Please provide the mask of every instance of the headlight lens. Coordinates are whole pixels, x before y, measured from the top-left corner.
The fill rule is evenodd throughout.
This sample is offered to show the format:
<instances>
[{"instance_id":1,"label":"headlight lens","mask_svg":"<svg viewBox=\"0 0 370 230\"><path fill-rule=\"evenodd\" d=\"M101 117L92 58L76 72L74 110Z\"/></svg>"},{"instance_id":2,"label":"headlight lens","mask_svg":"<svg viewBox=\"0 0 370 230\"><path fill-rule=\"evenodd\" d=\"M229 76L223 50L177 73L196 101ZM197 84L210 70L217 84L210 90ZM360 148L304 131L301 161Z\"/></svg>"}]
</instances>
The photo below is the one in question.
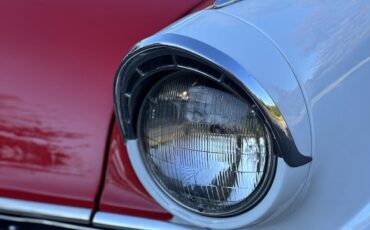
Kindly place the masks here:
<instances>
[{"instance_id":1,"label":"headlight lens","mask_svg":"<svg viewBox=\"0 0 370 230\"><path fill-rule=\"evenodd\" d=\"M141 107L138 123L138 135L143 159L154 180L167 195L184 207L200 214L210 216L229 216L238 214L247 210L257 203L267 191L271 183L274 172L276 158L272 152L272 142L270 133L258 111L252 103L239 97L211 80L189 72L180 72L167 77L156 84L147 95Z\"/></svg>"}]
</instances>

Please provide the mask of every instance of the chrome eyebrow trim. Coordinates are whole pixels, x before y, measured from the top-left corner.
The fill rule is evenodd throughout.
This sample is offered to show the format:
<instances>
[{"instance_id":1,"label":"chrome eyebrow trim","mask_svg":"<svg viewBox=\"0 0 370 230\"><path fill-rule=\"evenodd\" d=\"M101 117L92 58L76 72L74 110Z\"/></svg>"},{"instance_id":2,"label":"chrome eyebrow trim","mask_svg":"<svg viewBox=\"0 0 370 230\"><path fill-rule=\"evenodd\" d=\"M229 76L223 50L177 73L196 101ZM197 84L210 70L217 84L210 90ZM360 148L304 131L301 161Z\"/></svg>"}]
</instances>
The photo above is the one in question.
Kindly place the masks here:
<instances>
[{"instance_id":1,"label":"chrome eyebrow trim","mask_svg":"<svg viewBox=\"0 0 370 230\"><path fill-rule=\"evenodd\" d=\"M44 219L48 219L67 222L85 224L89 224L91 215L92 215L92 210L87 208L83 208L52 204L30 201L14 199L6 198L0 198L0 213L12 214L38 218Z\"/></svg>"},{"instance_id":2,"label":"chrome eyebrow trim","mask_svg":"<svg viewBox=\"0 0 370 230\"><path fill-rule=\"evenodd\" d=\"M131 121L126 123L122 109L122 89L123 76L126 65L136 60L136 58L153 49L160 47L166 47L170 49L178 49L193 55L214 65L221 69L232 78L231 80L239 85L249 96L261 111L268 125L272 132L275 143L274 144L277 156L283 158L286 163L292 167L298 167L306 164L312 161L311 157L299 151L294 141L293 137L285 120L278 107L268 93L248 71L235 60L224 53L209 45L191 38L182 35L172 34L159 34L159 35L145 39L138 43L135 47L125 58L122 62L117 73L114 86L114 98L116 115L126 140L137 138L133 136L128 136L125 127L132 127Z\"/></svg>"},{"instance_id":3,"label":"chrome eyebrow trim","mask_svg":"<svg viewBox=\"0 0 370 230\"><path fill-rule=\"evenodd\" d=\"M213 8L217 9L220 8L230 5L239 1L242 1L240 0L216 0L214 4L213 3Z\"/></svg>"}]
</instances>

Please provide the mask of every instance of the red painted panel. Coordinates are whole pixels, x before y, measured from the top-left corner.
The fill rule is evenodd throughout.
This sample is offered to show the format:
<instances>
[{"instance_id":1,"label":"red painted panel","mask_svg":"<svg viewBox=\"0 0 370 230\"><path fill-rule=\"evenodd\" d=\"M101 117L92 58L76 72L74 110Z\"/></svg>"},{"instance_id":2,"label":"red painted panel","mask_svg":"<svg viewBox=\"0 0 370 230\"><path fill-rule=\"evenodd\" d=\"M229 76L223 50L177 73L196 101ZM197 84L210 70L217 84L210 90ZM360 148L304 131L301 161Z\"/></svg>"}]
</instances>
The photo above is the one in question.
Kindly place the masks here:
<instances>
[{"instance_id":1,"label":"red painted panel","mask_svg":"<svg viewBox=\"0 0 370 230\"><path fill-rule=\"evenodd\" d=\"M196 7L192 9L190 13L196 12L204 9L213 5L215 1L216 0L205 0L200 4L196 6Z\"/></svg>"},{"instance_id":2,"label":"red painted panel","mask_svg":"<svg viewBox=\"0 0 370 230\"><path fill-rule=\"evenodd\" d=\"M113 111L112 84L115 72L120 61L129 48L140 39L155 32L184 14L200 2L201 0L84 0L1 0L0 4L0 196L87 207L93 207L98 190L102 169L106 140Z\"/></svg>"},{"instance_id":3,"label":"red painted panel","mask_svg":"<svg viewBox=\"0 0 370 230\"><path fill-rule=\"evenodd\" d=\"M130 162L125 145L122 138L118 125L115 122L111 138L109 150L109 156L107 172L105 183L104 191L101 198L100 207L100 211L112 212L129 215L133 215L142 216L159 219L168 219L172 217L154 201L142 186L135 173Z\"/></svg>"}]
</instances>

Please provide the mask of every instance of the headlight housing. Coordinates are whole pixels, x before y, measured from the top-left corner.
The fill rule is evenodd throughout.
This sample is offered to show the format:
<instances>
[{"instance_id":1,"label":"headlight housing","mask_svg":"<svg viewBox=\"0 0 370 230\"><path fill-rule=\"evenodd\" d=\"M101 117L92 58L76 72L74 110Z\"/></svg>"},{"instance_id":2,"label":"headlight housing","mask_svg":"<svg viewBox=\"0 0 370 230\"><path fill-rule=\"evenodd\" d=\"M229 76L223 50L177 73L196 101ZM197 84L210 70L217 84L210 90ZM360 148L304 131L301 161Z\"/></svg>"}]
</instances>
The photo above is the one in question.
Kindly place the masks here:
<instances>
[{"instance_id":1,"label":"headlight housing","mask_svg":"<svg viewBox=\"0 0 370 230\"><path fill-rule=\"evenodd\" d=\"M272 151L272 145L271 134L254 104L222 87L219 83L194 72L186 70L170 74L157 82L147 94L140 109L137 134L141 149L142 157L153 178L161 189L176 202L186 208L202 215L215 216L226 216L235 215L247 210L257 203L265 194L271 183L275 171L276 157Z\"/></svg>"},{"instance_id":2,"label":"headlight housing","mask_svg":"<svg viewBox=\"0 0 370 230\"><path fill-rule=\"evenodd\" d=\"M122 62L115 81L115 111L126 142L129 157L141 182L154 199L178 219L203 227L220 229L229 228L237 228L257 223L267 217L278 214L293 200L306 176L308 167L300 167L310 162L311 158L300 154L283 117L275 103L266 91L249 72L234 59L214 47L190 38L173 34L159 34L139 43ZM248 177L236 176L255 182L250 186L241 186L231 175L243 160L242 168L248 168L254 160L244 157L248 151L254 152L256 169ZM291 73L285 71L286 65L271 65L272 69L291 82L297 84ZM269 58L281 62L280 53L272 48ZM212 147L225 154L204 154L215 152ZM178 152L170 151L175 142ZM181 154L179 149L185 150L191 154ZM207 162L217 166L208 167ZM229 191L237 188L238 193ZM242 149L249 144L252 147ZM254 140L249 134L254 133ZM212 155L220 157L215 160ZM191 97L198 94L202 96Z\"/></svg>"}]
</instances>

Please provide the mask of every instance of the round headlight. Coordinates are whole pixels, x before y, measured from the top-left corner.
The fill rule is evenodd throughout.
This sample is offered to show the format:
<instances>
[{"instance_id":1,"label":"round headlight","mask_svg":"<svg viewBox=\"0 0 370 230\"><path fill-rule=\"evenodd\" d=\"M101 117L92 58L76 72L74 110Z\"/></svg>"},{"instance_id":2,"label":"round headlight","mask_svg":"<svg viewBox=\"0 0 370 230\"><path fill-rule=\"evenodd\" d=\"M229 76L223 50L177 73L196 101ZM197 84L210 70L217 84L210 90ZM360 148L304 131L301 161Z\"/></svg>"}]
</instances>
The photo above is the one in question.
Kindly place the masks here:
<instances>
[{"instance_id":1,"label":"round headlight","mask_svg":"<svg viewBox=\"0 0 370 230\"><path fill-rule=\"evenodd\" d=\"M155 84L148 93L141 106L138 121L137 131L143 160L153 179L162 190L177 203L186 208L201 215L220 217L230 216L242 213L256 205L265 195L271 184L275 169L276 157L273 153L271 134L257 108L252 102L223 87L217 82L199 75L193 72L181 71L169 75Z\"/></svg>"}]
</instances>

